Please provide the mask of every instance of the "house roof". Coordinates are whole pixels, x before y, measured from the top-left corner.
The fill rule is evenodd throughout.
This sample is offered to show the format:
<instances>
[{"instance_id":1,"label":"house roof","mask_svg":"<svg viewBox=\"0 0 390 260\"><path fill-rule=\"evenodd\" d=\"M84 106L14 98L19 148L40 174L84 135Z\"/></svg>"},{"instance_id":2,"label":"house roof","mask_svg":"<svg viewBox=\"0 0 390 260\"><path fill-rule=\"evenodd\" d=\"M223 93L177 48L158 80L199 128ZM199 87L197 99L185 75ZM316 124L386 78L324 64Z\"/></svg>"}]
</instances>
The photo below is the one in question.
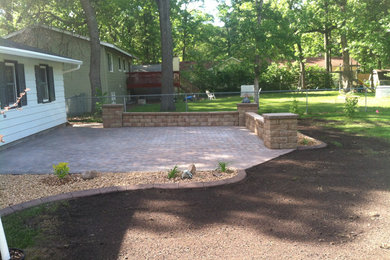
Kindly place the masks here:
<instances>
[{"instance_id":1,"label":"house roof","mask_svg":"<svg viewBox=\"0 0 390 260\"><path fill-rule=\"evenodd\" d=\"M8 40L4 39L0 37L0 53L5 54L14 55L31 58L40 59L59 62L80 65L84 62L77 60L62 56L57 55L43 50L25 45Z\"/></svg>"},{"instance_id":2,"label":"house roof","mask_svg":"<svg viewBox=\"0 0 390 260\"><path fill-rule=\"evenodd\" d=\"M61 33L63 33L70 36L88 41L90 41L90 37L83 36L67 31L58 28L52 27L45 25L33 25L14 32L9 34L3 37L7 39L19 34L23 33L26 29L35 27L38 28L40 27L43 28ZM101 45L112 49L117 51L131 58L136 58L135 56L121 49L113 44L101 41L100 42Z\"/></svg>"},{"instance_id":3,"label":"house roof","mask_svg":"<svg viewBox=\"0 0 390 260\"><path fill-rule=\"evenodd\" d=\"M323 57L308 57L310 58L306 58L306 65L310 66L317 65L324 68L326 67L325 62L325 58ZM343 65L343 58L341 57L332 57L331 59L332 67ZM353 65L360 65L357 61L351 58L350 60L350 64Z\"/></svg>"}]
</instances>

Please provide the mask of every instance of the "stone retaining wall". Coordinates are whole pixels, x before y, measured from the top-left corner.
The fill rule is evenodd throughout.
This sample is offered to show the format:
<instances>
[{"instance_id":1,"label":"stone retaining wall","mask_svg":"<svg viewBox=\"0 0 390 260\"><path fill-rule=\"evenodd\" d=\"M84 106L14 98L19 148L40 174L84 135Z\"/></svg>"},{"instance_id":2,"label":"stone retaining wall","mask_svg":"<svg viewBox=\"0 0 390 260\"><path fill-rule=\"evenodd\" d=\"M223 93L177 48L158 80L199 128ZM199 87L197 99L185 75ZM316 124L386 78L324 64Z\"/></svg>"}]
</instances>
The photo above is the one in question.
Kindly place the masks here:
<instances>
[{"instance_id":1,"label":"stone retaining wall","mask_svg":"<svg viewBox=\"0 0 390 260\"><path fill-rule=\"evenodd\" d=\"M259 136L259 138L263 139L264 125L264 118L260 115L256 113L251 112L247 112L245 115L246 117L245 121L245 125L246 127L257 135Z\"/></svg>"},{"instance_id":2,"label":"stone retaining wall","mask_svg":"<svg viewBox=\"0 0 390 260\"><path fill-rule=\"evenodd\" d=\"M251 112L247 112L245 115L245 123L246 127L257 135L264 141L264 145L268 148L273 149L297 149L297 120L298 116L296 114L288 113L274 113L264 114L261 116L255 113Z\"/></svg>"},{"instance_id":3,"label":"stone retaining wall","mask_svg":"<svg viewBox=\"0 0 390 260\"><path fill-rule=\"evenodd\" d=\"M103 124L104 128L122 127L150 127L181 126L245 126L263 140L266 147L273 149L297 149L297 115L290 113L276 113L264 114L261 116L257 114L257 104L237 104L237 111L227 112L123 112L123 105L107 104L103 106Z\"/></svg>"},{"instance_id":4,"label":"stone retaining wall","mask_svg":"<svg viewBox=\"0 0 390 260\"><path fill-rule=\"evenodd\" d=\"M123 127L155 127L178 126L238 126L238 112L234 111L230 112L123 112Z\"/></svg>"}]
</instances>

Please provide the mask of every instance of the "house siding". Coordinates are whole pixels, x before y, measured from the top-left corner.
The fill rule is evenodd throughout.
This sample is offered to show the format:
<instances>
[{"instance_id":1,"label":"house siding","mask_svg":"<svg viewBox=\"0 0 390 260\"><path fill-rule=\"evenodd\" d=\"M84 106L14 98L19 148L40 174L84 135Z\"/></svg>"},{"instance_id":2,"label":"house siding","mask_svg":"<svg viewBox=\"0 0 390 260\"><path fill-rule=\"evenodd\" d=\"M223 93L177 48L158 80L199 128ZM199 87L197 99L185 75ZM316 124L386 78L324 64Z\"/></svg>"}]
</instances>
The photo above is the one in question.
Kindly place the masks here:
<instances>
[{"instance_id":1,"label":"house siding","mask_svg":"<svg viewBox=\"0 0 390 260\"><path fill-rule=\"evenodd\" d=\"M0 132L4 137L6 144L37 133L50 128L63 124L67 122L65 106L65 101L63 77L62 71L63 69L63 63L51 62L44 60L22 58L17 56L0 54L0 61L7 60L14 60L19 63L24 64L26 88L31 88L27 93L27 105L23 106L21 110L12 109L6 113L6 118L0 117ZM53 71L55 91L56 100L49 103L38 103L34 66L41 64L46 64L53 67ZM4 145L2 142L0 146Z\"/></svg>"},{"instance_id":2,"label":"house siding","mask_svg":"<svg viewBox=\"0 0 390 260\"><path fill-rule=\"evenodd\" d=\"M28 27L22 33L13 35L8 39L21 43L45 50L64 56L83 61L83 64L79 70L64 75L65 96L68 115L79 115L91 112L91 93L89 76L90 62L90 41L43 27ZM118 71L118 57L127 61L131 61L130 58L115 50L102 45L101 48L101 75L102 93L109 95L113 92L117 95L123 95L127 94L127 88L126 84L127 74L123 71ZM109 72L108 67L107 52L113 55L114 72ZM71 68L71 66L66 66L65 70Z\"/></svg>"}]
</instances>

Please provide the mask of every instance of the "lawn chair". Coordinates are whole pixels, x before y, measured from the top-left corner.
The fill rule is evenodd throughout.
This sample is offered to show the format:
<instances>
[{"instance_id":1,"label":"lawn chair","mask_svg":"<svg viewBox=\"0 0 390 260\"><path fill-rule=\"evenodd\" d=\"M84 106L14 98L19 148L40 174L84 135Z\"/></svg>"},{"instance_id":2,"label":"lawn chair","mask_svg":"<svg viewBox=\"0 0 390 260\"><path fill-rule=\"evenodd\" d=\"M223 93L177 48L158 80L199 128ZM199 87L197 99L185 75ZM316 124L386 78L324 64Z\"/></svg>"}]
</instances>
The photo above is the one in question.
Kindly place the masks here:
<instances>
[{"instance_id":1,"label":"lawn chair","mask_svg":"<svg viewBox=\"0 0 390 260\"><path fill-rule=\"evenodd\" d=\"M215 101L216 98L214 94L215 93L211 93L207 90L206 89L206 93L207 95L209 100L213 100L214 99Z\"/></svg>"}]
</instances>

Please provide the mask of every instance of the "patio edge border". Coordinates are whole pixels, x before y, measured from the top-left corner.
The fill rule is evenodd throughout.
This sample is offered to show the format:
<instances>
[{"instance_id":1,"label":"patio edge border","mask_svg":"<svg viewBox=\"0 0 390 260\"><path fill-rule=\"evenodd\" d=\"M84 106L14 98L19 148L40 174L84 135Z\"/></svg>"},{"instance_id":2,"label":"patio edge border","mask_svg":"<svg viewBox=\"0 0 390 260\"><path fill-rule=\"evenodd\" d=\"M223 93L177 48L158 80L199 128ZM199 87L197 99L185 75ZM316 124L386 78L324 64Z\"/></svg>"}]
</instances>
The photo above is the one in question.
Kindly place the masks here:
<instances>
[{"instance_id":1,"label":"patio edge border","mask_svg":"<svg viewBox=\"0 0 390 260\"><path fill-rule=\"evenodd\" d=\"M74 191L74 192L63 193L55 195L32 200L0 209L0 216L2 217L26 209L43 204L59 201L91 196L112 193L116 192L131 191L139 190L156 189L191 189L206 188L227 185L236 183L240 182L245 179L247 175L245 170L240 169L235 176L231 178L208 182L178 183L167 183L145 184L134 185L124 186L117 186L105 187L94 189Z\"/></svg>"}]
</instances>

